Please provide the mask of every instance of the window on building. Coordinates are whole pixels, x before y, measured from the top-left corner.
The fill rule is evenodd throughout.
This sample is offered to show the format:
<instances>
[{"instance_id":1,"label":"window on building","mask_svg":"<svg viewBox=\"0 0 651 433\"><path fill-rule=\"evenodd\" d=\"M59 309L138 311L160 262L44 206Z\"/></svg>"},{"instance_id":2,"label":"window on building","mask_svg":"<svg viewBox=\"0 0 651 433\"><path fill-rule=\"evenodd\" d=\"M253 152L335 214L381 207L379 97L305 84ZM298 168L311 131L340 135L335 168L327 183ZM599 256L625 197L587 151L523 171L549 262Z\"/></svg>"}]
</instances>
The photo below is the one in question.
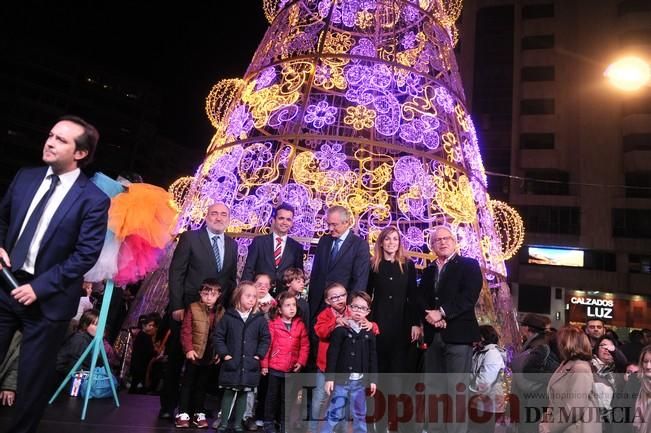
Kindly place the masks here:
<instances>
[{"instance_id":1,"label":"window on building","mask_svg":"<svg viewBox=\"0 0 651 433\"><path fill-rule=\"evenodd\" d=\"M553 169L536 169L534 170L526 170L525 175L526 179L524 183L524 192L528 194L555 195L569 195L569 172Z\"/></svg>"},{"instance_id":2,"label":"window on building","mask_svg":"<svg viewBox=\"0 0 651 433\"><path fill-rule=\"evenodd\" d=\"M529 36L523 37L521 42L523 51L524 50L549 49L554 48L555 40L554 35L553 34L549 35L541 35Z\"/></svg>"},{"instance_id":3,"label":"window on building","mask_svg":"<svg viewBox=\"0 0 651 433\"><path fill-rule=\"evenodd\" d=\"M520 206L518 207L524 223L524 227L530 232L535 233L560 234L567 235L580 235L580 207L542 206L535 206Z\"/></svg>"},{"instance_id":4,"label":"window on building","mask_svg":"<svg viewBox=\"0 0 651 433\"><path fill-rule=\"evenodd\" d=\"M638 134L630 134L623 136L623 147L625 152L631 151L644 150L651 150L651 133L640 133Z\"/></svg>"},{"instance_id":5,"label":"window on building","mask_svg":"<svg viewBox=\"0 0 651 433\"><path fill-rule=\"evenodd\" d=\"M547 81L555 81L555 66L535 66L533 67L523 67L521 70L521 77L522 81L528 82Z\"/></svg>"},{"instance_id":6,"label":"window on building","mask_svg":"<svg viewBox=\"0 0 651 433\"><path fill-rule=\"evenodd\" d=\"M520 284L518 292L518 311L543 314L549 314L551 307L551 287L547 286L538 286L534 285Z\"/></svg>"},{"instance_id":7,"label":"window on building","mask_svg":"<svg viewBox=\"0 0 651 433\"><path fill-rule=\"evenodd\" d=\"M584 250L584 269L608 271L611 272L616 272L616 257L615 253L606 251Z\"/></svg>"},{"instance_id":8,"label":"window on building","mask_svg":"<svg viewBox=\"0 0 651 433\"><path fill-rule=\"evenodd\" d=\"M631 13L647 12L651 11L651 2L648 0L622 0L618 5L618 16L622 16Z\"/></svg>"},{"instance_id":9,"label":"window on building","mask_svg":"<svg viewBox=\"0 0 651 433\"><path fill-rule=\"evenodd\" d=\"M555 137L554 133L524 133L520 135L520 149L554 149L555 141Z\"/></svg>"},{"instance_id":10,"label":"window on building","mask_svg":"<svg viewBox=\"0 0 651 433\"><path fill-rule=\"evenodd\" d=\"M520 104L520 111L522 115L545 115L554 114L555 110L555 99L523 99Z\"/></svg>"},{"instance_id":11,"label":"window on building","mask_svg":"<svg viewBox=\"0 0 651 433\"><path fill-rule=\"evenodd\" d=\"M651 255L645 255L629 254L629 273L640 273L651 274Z\"/></svg>"},{"instance_id":12,"label":"window on building","mask_svg":"<svg viewBox=\"0 0 651 433\"><path fill-rule=\"evenodd\" d=\"M651 238L651 209L613 209L613 236L617 237L636 238L642 238L646 239Z\"/></svg>"},{"instance_id":13,"label":"window on building","mask_svg":"<svg viewBox=\"0 0 651 433\"><path fill-rule=\"evenodd\" d=\"M625 174L626 192L626 197L637 198L651 198L651 171L640 171L636 172L629 172Z\"/></svg>"},{"instance_id":14,"label":"window on building","mask_svg":"<svg viewBox=\"0 0 651 433\"><path fill-rule=\"evenodd\" d=\"M538 4L526 5L522 7L522 19L533 19L554 17L554 3L548 3L546 4Z\"/></svg>"}]
</instances>

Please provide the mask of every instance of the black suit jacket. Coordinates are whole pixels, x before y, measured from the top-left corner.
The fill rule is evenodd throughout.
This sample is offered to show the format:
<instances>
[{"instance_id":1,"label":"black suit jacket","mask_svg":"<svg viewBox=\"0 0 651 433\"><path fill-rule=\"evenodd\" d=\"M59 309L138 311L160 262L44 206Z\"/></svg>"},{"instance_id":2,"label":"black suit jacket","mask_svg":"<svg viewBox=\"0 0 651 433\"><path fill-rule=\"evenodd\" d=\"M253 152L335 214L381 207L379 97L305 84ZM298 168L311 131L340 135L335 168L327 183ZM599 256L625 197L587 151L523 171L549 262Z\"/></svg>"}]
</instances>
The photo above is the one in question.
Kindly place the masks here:
<instances>
[{"instance_id":1,"label":"black suit jacket","mask_svg":"<svg viewBox=\"0 0 651 433\"><path fill-rule=\"evenodd\" d=\"M303 248L298 242L288 237L283 252L281 262L278 268L275 267L274 254L275 246L273 240L273 233L255 238L249 247L246 261L241 279L244 280L253 280L256 274L264 273L269 275L275 280L277 289L285 288L282 282L283 273L286 269L293 268L303 269Z\"/></svg>"},{"instance_id":2,"label":"black suit jacket","mask_svg":"<svg viewBox=\"0 0 651 433\"><path fill-rule=\"evenodd\" d=\"M197 230L188 231L181 234L172 259L169 270L169 311L184 309L191 303L199 300L198 292L201 284L206 278L216 278L222 288L222 305L229 305L231 295L236 283L237 261L237 244L230 236L224 235L224 256L222 269L218 274L216 261L207 229L205 227Z\"/></svg>"},{"instance_id":3,"label":"black suit jacket","mask_svg":"<svg viewBox=\"0 0 651 433\"><path fill-rule=\"evenodd\" d=\"M438 290L435 290L435 283L438 272L437 263L432 263L424 272L420 282L419 291L422 298L421 303L421 318L424 325L426 343L431 343L435 333L440 332L444 342L454 344L468 344L480 340L479 329L475 312L475 305L478 299L483 283L483 278L478 262L474 259L456 255L445 266L439 281ZM444 329L436 328L425 321L425 310L437 309L442 308L445 313L445 319L448 326Z\"/></svg>"},{"instance_id":4,"label":"black suit jacket","mask_svg":"<svg viewBox=\"0 0 651 433\"><path fill-rule=\"evenodd\" d=\"M34 278L30 283L37 296L37 303L43 315L53 321L70 320L74 315L78 306L84 274L96 263L102 248L106 231L110 198L96 186L81 172L52 217L43 238L36 258ZM16 175L0 203L0 247L4 248L9 254L17 239L31 202L46 174L48 167L21 169Z\"/></svg>"},{"instance_id":5,"label":"black suit jacket","mask_svg":"<svg viewBox=\"0 0 651 433\"><path fill-rule=\"evenodd\" d=\"M310 278L308 298L312 323L325 304L323 297L325 288L333 282L341 283L349 293L356 291L366 291L370 265L369 245L365 240L352 233L351 230L343 243L333 263L330 263L330 255L334 238L330 235L324 236L319 240L315 254Z\"/></svg>"}]
</instances>

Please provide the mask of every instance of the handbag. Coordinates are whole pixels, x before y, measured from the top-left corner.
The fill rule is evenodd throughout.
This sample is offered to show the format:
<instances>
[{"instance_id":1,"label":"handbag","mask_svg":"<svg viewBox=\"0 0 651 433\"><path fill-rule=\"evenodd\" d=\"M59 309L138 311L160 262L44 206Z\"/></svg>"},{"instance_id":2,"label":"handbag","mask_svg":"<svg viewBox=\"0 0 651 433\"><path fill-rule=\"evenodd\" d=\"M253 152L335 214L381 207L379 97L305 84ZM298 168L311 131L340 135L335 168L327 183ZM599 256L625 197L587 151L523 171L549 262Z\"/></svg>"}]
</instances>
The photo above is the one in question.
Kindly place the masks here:
<instances>
[{"instance_id":1,"label":"handbag","mask_svg":"<svg viewBox=\"0 0 651 433\"><path fill-rule=\"evenodd\" d=\"M89 393L89 398L108 398L112 396L111 380L112 380L117 392L117 387L118 381L112 373L108 373L103 365L102 367L95 367L93 378L93 383L89 385L89 375L82 380L79 392L81 397L85 399L86 393Z\"/></svg>"}]
</instances>

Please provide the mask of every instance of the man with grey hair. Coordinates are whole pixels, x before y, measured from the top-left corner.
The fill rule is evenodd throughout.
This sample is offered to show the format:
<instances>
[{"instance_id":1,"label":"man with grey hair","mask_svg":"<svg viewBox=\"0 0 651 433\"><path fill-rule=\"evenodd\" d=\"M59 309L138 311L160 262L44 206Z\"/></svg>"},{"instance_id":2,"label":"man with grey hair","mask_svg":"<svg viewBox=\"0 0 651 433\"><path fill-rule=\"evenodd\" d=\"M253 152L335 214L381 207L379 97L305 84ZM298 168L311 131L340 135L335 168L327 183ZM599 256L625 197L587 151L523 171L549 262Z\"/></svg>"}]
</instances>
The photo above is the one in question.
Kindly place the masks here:
<instances>
[{"instance_id":1,"label":"man with grey hair","mask_svg":"<svg viewBox=\"0 0 651 433\"><path fill-rule=\"evenodd\" d=\"M427 378L428 394L447 395L452 401L467 389L471 370L473 343L480 340L479 327L474 309L484 281L478 262L474 259L460 256L457 252L457 241L452 231L446 226L437 226L432 231L430 242L431 250L436 254L436 259L424 272L418 289L423 299L415 305L421 305L421 317L424 327L424 341L428 346L424 358L424 368ZM446 419L445 415L441 415L438 420L431 419L426 427L427 432L463 432L467 430L466 422L456 419ZM463 385L461 389L457 388L459 384Z\"/></svg>"},{"instance_id":2,"label":"man with grey hair","mask_svg":"<svg viewBox=\"0 0 651 433\"><path fill-rule=\"evenodd\" d=\"M314 258L313 265L310 277L308 299L312 325L315 318L325 305L323 298L325 287L336 282L342 284L349 293L366 290L370 266L370 258L368 242L351 232L352 217L348 209L342 206L332 206L327 210L326 220L330 233L324 236L319 240Z\"/></svg>"}]
</instances>

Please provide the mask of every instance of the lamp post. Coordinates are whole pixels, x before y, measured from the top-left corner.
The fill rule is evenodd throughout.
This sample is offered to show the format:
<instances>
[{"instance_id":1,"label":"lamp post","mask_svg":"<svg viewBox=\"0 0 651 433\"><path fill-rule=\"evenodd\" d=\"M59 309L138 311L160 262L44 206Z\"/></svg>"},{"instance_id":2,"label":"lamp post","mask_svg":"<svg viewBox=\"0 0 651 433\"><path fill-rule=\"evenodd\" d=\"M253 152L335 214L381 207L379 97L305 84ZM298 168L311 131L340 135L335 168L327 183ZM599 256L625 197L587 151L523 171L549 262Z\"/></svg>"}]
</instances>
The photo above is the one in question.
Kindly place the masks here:
<instances>
[{"instance_id":1,"label":"lamp post","mask_svg":"<svg viewBox=\"0 0 651 433\"><path fill-rule=\"evenodd\" d=\"M626 56L610 64L604 72L604 76L607 77L614 86L626 92L632 92L640 90L641 88L650 84L651 80L651 67L647 61L639 57L633 56Z\"/></svg>"}]
</instances>

